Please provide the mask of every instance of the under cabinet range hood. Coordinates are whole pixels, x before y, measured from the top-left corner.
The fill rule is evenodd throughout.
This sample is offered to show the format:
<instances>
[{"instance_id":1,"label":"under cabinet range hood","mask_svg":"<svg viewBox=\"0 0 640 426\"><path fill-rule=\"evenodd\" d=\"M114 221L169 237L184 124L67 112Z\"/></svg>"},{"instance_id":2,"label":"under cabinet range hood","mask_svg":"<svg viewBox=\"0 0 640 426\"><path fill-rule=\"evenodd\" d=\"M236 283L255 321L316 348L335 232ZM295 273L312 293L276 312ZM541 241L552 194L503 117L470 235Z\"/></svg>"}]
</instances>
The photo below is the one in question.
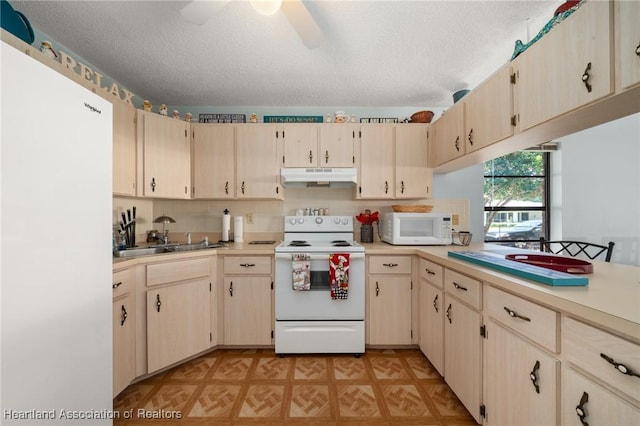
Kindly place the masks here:
<instances>
[{"instance_id":1,"label":"under cabinet range hood","mask_svg":"<svg viewBox=\"0 0 640 426\"><path fill-rule=\"evenodd\" d=\"M281 184L286 187L351 187L357 183L357 168L281 168Z\"/></svg>"}]
</instances>

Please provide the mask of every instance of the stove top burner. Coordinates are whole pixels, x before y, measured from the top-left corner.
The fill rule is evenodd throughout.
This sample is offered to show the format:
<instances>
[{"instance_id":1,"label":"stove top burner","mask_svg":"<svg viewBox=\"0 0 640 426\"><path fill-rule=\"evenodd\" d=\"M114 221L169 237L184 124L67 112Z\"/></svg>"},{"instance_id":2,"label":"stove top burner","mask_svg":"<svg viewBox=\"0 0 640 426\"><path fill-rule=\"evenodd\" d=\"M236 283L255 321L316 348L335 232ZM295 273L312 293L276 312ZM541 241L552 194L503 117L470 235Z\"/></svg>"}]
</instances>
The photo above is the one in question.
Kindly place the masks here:
<instances>
[{"instance_id":1,"label":"stove top burner","mask_svg":"<svg viewBox=\"0 0 640 426\"><path fill-rule=\"evenodd\" d=\"M300 247L311 246L311 244L306 241L300 240L293 240L287 245L295 247Z\"/></svg>"},{"instance_id":2,"label":"stove top burner","mask_svg":"<svg viewBox=\"0 0 640 426\"><path fill-rule=\"evenodd\" d=\"M352 246L352 244L345 240L334 240L336 241L332 241L331 244L332 246L341 247L345 247Z\"/></svg>"}]
</instances>

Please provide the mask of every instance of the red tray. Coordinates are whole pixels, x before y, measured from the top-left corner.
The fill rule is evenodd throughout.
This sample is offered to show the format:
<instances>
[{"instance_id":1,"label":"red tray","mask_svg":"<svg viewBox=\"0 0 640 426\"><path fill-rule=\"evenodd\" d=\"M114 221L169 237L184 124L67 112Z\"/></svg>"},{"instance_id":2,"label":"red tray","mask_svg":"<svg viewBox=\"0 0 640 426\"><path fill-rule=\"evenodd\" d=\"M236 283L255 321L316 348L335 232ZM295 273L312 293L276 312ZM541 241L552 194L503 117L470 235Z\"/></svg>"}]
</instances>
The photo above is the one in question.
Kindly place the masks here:
<instances>
[{"instance_id":1,"label":"red tray","mask_svg":"<svg viewBox=\"0 0 640 426\"><path fill-rule=\"evenodd\" d=\"M524 263L545 268L572 274L588 274L593 272L593 265L588 261L560 256L529 254L510 254L505 256L506 259Z\"/></svg>"}]
</instances>

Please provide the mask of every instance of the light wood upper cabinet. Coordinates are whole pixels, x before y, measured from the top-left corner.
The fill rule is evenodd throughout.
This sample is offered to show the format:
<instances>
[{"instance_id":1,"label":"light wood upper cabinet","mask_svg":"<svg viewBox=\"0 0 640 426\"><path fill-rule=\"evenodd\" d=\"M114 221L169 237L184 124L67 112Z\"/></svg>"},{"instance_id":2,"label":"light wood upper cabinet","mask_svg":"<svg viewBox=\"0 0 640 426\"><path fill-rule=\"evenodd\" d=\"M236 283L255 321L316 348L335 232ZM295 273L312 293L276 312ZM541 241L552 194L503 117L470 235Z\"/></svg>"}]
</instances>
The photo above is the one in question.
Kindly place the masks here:
<instances>
[{"instance_id":1,"label":"light wood upper cabinet","mask_svg":"<svg viewBox=\"0 0 640 426\"><path fill-rule=\"evenodd\" d=\"M193 199L234 199L236 194L235 171L236 160L235 153L235 126L224 124L191 124L192 136L192 180L193 184L192 195Z\"/></svg>"},{"instance_id":2,"label":"light wood upper cabinet","mask_svg":"<svg viewBox=\"0 0 640 426\"><path fill-rule=\"evenodd\" d=\"M358 193L358 198L387 199L392 199L394 196L395 175L394 164L394 125L362 125L359 132L360 159Z\"/></svg>"},{"instance_id":3,"label":"light wood upper cabinet","mask_svg":"<svg viewBox=\"0 0 640 426\"><path fill-rule=\"evenodd\" d=\"M280 171L280 164L276 140L276 126L269 124L252 124L236 126L236 199L283 199L283 191L279 183Z\"/></svg>"},{"instance_id":4,"label":"light wood upper cabinet","mask_svg":"<svg viewBox=\"0 0 640 426\"><path fill-rule=\"evenodd\" d=\"M465 114L465 99L470 94L452 106L432 125L431 130L433 133L431 139L432 142L430 146L433 166L441 165L453 159L463 156L465 153L465 128L464 124Z\"/></svg>"},{"instance_id":5,"label":"light wood upper cabinet","mask_svg":"<svg viewBox=\"0 0 640 426\"><path fill-rule=\"evenodd\" d=\"M189 132L189 123L179 120L162 116L154 113L138 110L138 134L142 136L143 158L143 184L142 196L157 198L190 198L190 174L191 154Z\"/></svg>"},{"instance_id":6,"label":"light wood upper cabinet","mask_svg":"<svg viewBox=\"0 0 640 426\"><path fill-rule=\"evenodd\" d=\"M282 139L284 148L283 149L282 167L317 167L319 159L318 152L318 125L310 124L293 124L278 126L276 132L276 138Z\"/></svg>"},{"instance_id":7,"label":"light wood upper cabinet","mask_svg":"<svg viewBox=\"0 0 640 426\"><path fill-rule=\"evenodd\" d=\"M555 117L597 100L612 93L613 89L612 33L611 14L612 3L607 1L587 2L564 21L553 29L513 61L513 65L516 75L516 83L514 87L514 111L518 118L518 130L522 131Z\"/></svg>"},{"instance_id":8,"label":"light wood upper cabinet","mask_svg":"<svg viewBox=\"0 0 640 426\"><path fill-rule=\"evenodd\" d=\"M512 113L512 85L510 80L511 72L509 65L506 65L470 93L465 96L465 148L467 153L483 148L493 143L511 136L514 128L511 121Z\"/></svg>"},{"instance_id":9,"label":"light wood upper cabinet","mask_svg":"<svg viewBox=\"0 0 640 426\"><path fill-rule=\"evenodd\" d=\"M636 1L617 1L614 3L615 9L615 37L617 69L616 70L619 80L619 86L617 89L627 89L640 83L640 2Z\"/></svg>"},{"instance_id":10,"label":"light wood upper cabinet","mask_svg":"<svg viewBox=\"0 0 640 426\"><path fill-rule=\"evenodd\" d=\"M395 198L399 199L402 198L431 198L433 177L432 171L428 166L428 145L427 136L428 126L421 124L403 124L395 127Z\"/></svg>"},{"instance_id":11,"label":"light wood upper cabinet","mask_svg":"<svg viewBox=\"0 0 640 426\"><path fill-rule=\"evenodd\" d=\"M136 121L137 117L136 110L133 106L117 101L112 102L113 109L113 193L117 195L136 196Z\"/></svg>"},{"instance_id":12,"label":"light wood upper cabinet","mask_svg":"<svg viewBox=\"0 0 640 426\"><path fill-rule=\"evenodd\" d=\"M354 167L355 158L354 157L354 143L356 135L356 127L348 124L342 124L337 123L333 124L327 124L320 127L320 135L318 155L318 167Z\"/></svg>"}]
</instances>

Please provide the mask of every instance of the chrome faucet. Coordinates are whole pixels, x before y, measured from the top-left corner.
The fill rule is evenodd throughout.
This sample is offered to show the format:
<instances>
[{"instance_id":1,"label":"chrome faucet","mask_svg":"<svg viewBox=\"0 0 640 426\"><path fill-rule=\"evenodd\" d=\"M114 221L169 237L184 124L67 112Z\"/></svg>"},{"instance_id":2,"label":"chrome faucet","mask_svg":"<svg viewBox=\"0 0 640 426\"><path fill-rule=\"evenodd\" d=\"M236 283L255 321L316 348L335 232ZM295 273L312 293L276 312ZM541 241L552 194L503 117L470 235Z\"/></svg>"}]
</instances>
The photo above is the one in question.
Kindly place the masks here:
<instances>
[{"instance_id":1,"label":"chrome faucet","mask_svg":"<svg viewBox=\"0 0 640 426\"><path fill-rule=\"evenodd\" d=\"M169 230L167 229L165 229L162 237L162 241L165 245L169 243L169 239L168 234Z\"/></svg>"},{"instance_id":2,"label":"chrome faucet","mask_svg":"<svg viewBox=\"0 0 640 426\"><path fill-rule=\"evenodd\" d=\"M185 234L187 238L187 244L191 244L192 242L191 238L191 234L192 233L188 232Z\"/></svg>"}]
</instances>

